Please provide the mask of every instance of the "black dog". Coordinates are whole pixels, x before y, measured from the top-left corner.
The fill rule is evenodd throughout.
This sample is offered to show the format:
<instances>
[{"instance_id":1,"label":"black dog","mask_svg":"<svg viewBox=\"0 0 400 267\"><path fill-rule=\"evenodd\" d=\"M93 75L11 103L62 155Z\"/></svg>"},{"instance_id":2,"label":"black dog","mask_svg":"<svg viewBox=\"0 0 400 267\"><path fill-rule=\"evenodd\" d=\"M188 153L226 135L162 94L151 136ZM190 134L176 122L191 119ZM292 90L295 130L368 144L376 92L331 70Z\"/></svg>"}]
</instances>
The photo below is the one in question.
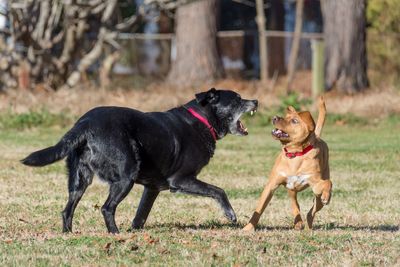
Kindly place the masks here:
<instances>
[{"instance_id":1,"label":"black dog","mask_svg":"<svg viewBox=\"0 0 400 267\"><path fill-rule=\"evenodd\" d=\"M133 229L142 228L148 216L154 202L160 191L168 189L172 192L178 192L215 198L221 206L227 218L236 223L236 216L223 189L198 180L197 176L203 167L207 165L214 152L216 141L229 133L237 135L247 135L247 130L239 120L243 113L257 110L258 100L243 100L236 92L225 90L217 90L213 88L206 92L196 94L196 98L183 106L164 112L155 112L145 113L124 107L99 107L91 110L81 117L56 145L33 153L23 160L23 164L31 166L42 166L53 163L67 156L69 199L63 212L63 232L72 231L72 220L74 211L86 189L91 184L94 173L110 184L109 196L101 209L109 232L118 233L114 217L117 206L127 195L135 183L142 184L145 188L135 217L132 224Z\"/></svg>"}]
</instances>

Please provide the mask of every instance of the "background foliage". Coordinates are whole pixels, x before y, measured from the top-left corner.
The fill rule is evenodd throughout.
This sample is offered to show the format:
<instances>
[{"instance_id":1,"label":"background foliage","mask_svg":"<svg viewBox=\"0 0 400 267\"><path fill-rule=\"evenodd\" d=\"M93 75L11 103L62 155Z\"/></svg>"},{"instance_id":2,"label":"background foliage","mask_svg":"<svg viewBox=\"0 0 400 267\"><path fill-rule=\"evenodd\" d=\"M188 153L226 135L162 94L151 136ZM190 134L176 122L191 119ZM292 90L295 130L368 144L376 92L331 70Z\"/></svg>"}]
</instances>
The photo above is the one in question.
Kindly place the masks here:
<instances>
[{"instance_id":1,"label":"background foliage","mask_svg":"<svg viewBox=\"0 0 400 267\"><path fill-rule=\"evenodd\" d=\"M385 79L378 79L381 80L385 80L390 83L399 84L400 80L397 76L400 71L400 59L398 55L400 54L400 36L399 32L400 26L400 0L369 0L367 8L367 18L370 27L368 33L368 48L369 64L372 70L379 73L380 78L384 75Z\"/></svg>"}]
</instances>

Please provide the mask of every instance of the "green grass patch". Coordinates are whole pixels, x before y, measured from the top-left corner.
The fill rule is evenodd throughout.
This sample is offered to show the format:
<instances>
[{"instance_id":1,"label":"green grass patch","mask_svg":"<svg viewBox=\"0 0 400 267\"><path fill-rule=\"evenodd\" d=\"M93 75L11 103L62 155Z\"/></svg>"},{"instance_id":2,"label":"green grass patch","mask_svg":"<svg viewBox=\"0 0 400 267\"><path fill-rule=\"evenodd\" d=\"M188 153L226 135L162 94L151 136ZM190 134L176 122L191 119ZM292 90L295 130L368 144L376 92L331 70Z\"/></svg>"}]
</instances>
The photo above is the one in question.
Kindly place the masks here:
<instances>
[{"instance_id":1,"label":"green grass patch","mask_svg":"<svg viewBox=\"0 0 400 267\"><path fill-rule=\"evenodd\" d=\"M0 129L18 129L18 130L30 128L41 127L45 127L56 126L65 127L72 124L75 120L74 116L69 115L65 113L59 113L57 114L51 113L45 109L37 111L32 111L18 114L10 112L0 114Z\"/></svg>"},{"instance_id":2,"label":"green grass patch","mask_svg":"<svg viewBox=\"0 0 400 267\"><path fill-rule=\"evenodd\" d=\"M30 168L20 164L19 160L35 150L55 144L74 122L75 118L66 114L52 114L46 111L16 115L6 113L0 114L0 147L2 151L0 165L0 265L5 266L81 266L129 266L133 265L156 266L332 266L395 266L399 263L400 240L399 229L400 213L397 208L400 204L400 192L398 186L400 154L399 119L393 116L383 120L367 121L348 115L329 115L322 135L330 149L330 166L333 191L331 203L317 214L314 231L296 231L291 228L293 220L288 196L285 188L281 186L277 189L271 202L261 218L258 230L252 234L243 233L240 228L247 223L268 180L269 173L281 147L270 135L271 126L270 117L277 112L265 109L252 117L246 115L244 119L250 133L247 137L229 136L218 142L216 152L210 163L200 174L198 178L224 189L238 217L239 225L233 225L226 220L217 202L213 199L161 192L154 205L144 230L128 232L144 187L136 184L130 193L117 209L116 220L121 231L119 235L108 235L100 209L108 195L108 185L95 180L83 197L76 210L73 226L74 234L62 234L61 213L68 198L65 164L61 162L42 168ZM312 205L313 195L309 188L298 194L303 220Z\"/></svg>"}]
</instances>

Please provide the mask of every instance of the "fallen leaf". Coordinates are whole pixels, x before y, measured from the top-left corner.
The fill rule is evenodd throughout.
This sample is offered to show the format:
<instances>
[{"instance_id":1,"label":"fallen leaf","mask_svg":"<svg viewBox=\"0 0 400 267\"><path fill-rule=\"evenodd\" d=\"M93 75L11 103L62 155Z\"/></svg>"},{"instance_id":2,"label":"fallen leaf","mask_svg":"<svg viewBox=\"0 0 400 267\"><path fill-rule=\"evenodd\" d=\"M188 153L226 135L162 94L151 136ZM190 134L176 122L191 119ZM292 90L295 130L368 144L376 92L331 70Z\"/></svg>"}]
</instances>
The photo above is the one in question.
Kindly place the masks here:
<instances>
[{"instance_id":1,"label":"fallen leaf","mask_svg":"<svg viewBox=\"0 0 400 267\"><path fill-rule=\"evenodd\" d=\"M136 245L132 245L130 249L131 251L135 251L139 250L139 246L135 244Z\"/></svg>"},{"instance_id":2,"label":"fallen leaf","mask_svg":"<svg viewBox=\"0 0 400 267\"><path fill-rule=\"evenodd\" d=\"M104 247L105 250L107 254L110 254L111 250L111 242L107 243Z\"/></svg>"},{"instance_id":3,"label":"fallen leaf","mask_svg":"<svg viewBox=\"0 0 400 267\"><path fill-rule=\"evenodd\" d=\"M159 249L158 248L158 252L161 254L168 254L169 252L167 249L163 248Z\"/></svg>"},{"instance_id":4,"label":"fallen leaf","mask_svg":"<svg viewBox=\"0 0 400 267\"><path fill-rule=\"evenodd\" d=\"M21 222L27 223L29 224L31 223L21 218L17 219Z\"/></svg>"},{"instance_id":5,"label":"fallen leaf","mask_svg":"<svg viewBox=\"0 0 400 267\"><path fill-rule=\"evenodd\" d=\"M159 240L157 239L153 239L149 234L145 233L144 233L143 237L145 241L149 244L157 243Z\"/></svg>"}]
</instances>

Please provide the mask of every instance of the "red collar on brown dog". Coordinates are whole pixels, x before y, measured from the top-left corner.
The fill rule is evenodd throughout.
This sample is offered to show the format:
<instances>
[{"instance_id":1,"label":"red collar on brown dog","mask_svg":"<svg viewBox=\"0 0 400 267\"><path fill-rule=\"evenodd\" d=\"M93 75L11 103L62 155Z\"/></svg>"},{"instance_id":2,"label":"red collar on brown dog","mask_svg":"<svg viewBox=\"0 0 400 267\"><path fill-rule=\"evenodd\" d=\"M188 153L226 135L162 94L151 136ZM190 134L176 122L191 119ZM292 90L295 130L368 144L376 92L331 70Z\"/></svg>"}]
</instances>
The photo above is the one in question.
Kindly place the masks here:
<instances>
[{"instance_id":1,"label":"red collar on brown dog","mask_svg":"<svg viewBox=\"0 0 400 267\"><path fill-rule=\"evenodd\" d=\"M302 156L306 154L308 152L314 148L313 145L310 144L310 145L303 149L303 151L299 152L288 152L286 148L284 148L285 154L287 157L291 159L296 157L298 156Z\"/></svg>"}]
</instances>

